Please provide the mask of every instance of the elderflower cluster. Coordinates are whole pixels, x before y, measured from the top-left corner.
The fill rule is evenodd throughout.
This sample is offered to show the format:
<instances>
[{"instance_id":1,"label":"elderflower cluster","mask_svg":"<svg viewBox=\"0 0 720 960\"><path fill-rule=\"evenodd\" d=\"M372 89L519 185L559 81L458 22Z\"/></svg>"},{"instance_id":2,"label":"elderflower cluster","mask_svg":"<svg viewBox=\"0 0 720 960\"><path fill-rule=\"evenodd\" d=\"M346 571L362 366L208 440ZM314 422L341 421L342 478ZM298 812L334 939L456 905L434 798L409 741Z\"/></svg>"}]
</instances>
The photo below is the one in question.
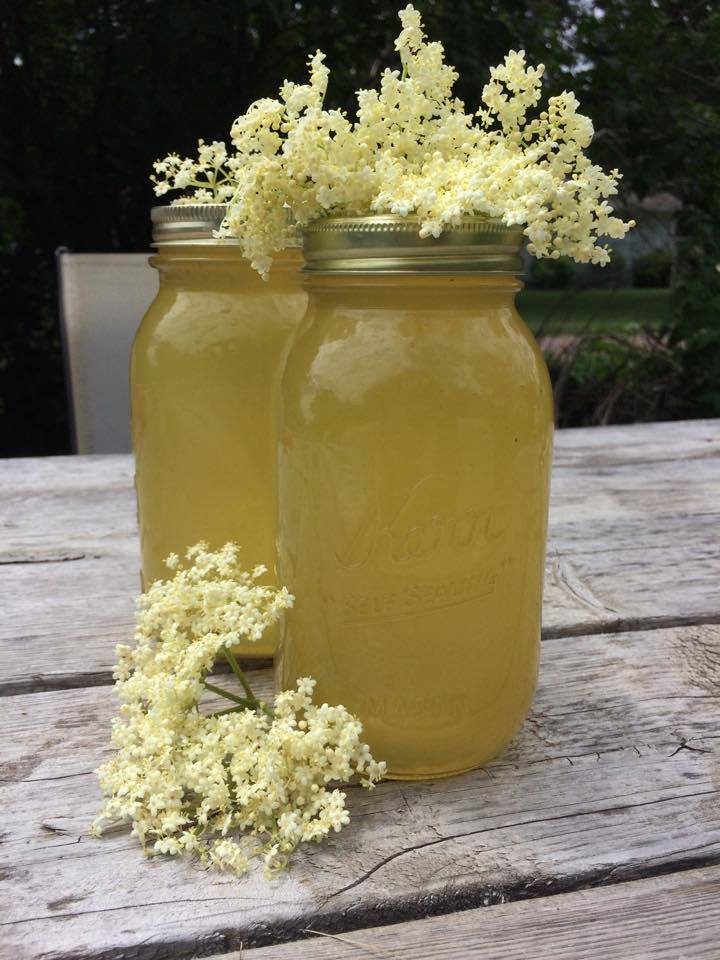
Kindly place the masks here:
<instances>
[{"instance_id":1,"label":"elderflower cluster","mask_svg":"<svg viewBox=\"0 0 720 960\"><path fill-rule=\"evenodd\" d=\"M99 836L106 821L129 821L146 854L195 854L205 865L242 874L250 868L253 857L261 857L269 874L281 869L300 842L318 841L349 823L344 793L329 786L358 776L363 785L370 788L384 775L384 764L375 762L362 738L362 724L343 707L313 704L313 679L299 679L296 688L276 694L273 708L255 699L230 650L241 638L255 640L294 601L285 588L277 590L258 583L266 569L259 565L250 574L240 567L237 547L231 543L214 553L201 543L187 551L188 566L183 568L175 555L167 563L176 572L171 580L154 582L138 602L135 646L118 646L117 689L123 705L113 725L112 740L116 753L97 772L106 803L92 829ZM244 688L243 696L225 692L235 705L210 714L198 703L206 688L220 691L205 679L218 657L225 653Z\"/></svg>"},{"instance_id":2,"label":"elderflower cluster","mask_svg":"<svg viewBox=\"0 0 720 960\"><path fill-rule=\"evenodd\" d=\"M155 184L154 191L157 196L162 196L172 190L193 190L192 194L175 199L173 203L225 203L232 199L236 189L237 170L242 161L237 157L228 154L225 143L216 141L208 144L201 138L198 142L198 159L182 158L176 154L170 154L152 164L156 175L151 175L150 180Z\"/></svg>"},{"instance_id":3,"label":"elderflower cluster","mask_svg":"<svg viewBox=\"0 0 720 960\"><path fill-rule=\"evenodd\" d=\"M350 120L344 112L324 108L329 72L319 51L310 59L308 84L283 83L278 99L260 99L235 121L230 134L235 151L237 187L220 234L238 238L244 254L260 272L267 275L274 252L287 245L296 229L324 215L412 214L419 221L421 236L436 236L468 214L482 215L525 226L529 252L540 258L567 255L579 262L608 263L609 248L599 242L599 237L621 238L633 224L615 217L607 199L617 194L618 170L604 172L584 155L593 135L592 121L578 112L578 100L569 91L550 98L541 110L543 66L528 67L524 52L510 51L501 65L492 69L478 110L469 114L452 90L458 73L444 61L443 44L427 41L419 12L409 5L399 13L402 29L395 43L402 71L385 69L377 89L358 91L356 120Z\"/></svg>"}]
</instances>

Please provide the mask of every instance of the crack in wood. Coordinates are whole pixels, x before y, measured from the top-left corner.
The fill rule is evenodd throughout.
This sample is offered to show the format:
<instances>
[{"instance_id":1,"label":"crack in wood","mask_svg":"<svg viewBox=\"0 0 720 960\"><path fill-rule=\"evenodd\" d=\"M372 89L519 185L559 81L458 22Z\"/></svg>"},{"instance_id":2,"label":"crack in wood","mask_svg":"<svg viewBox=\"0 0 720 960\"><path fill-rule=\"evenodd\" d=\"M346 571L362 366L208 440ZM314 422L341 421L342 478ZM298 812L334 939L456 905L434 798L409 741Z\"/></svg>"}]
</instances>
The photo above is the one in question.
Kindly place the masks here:
<instances>
[{"instance_id":1,"label":"crack in wood","mask_svg":"<svg viewBox=\"0 0 720 960\"><path fill-rule=\"evenodd\" d=\"M0 783L27 783L50 782L88 776L94 774L96 770L91 770L49 777L27 778L12 779L14 778L0 778Z\"/></svg>"},{"instance_id":2,"label":"crack in wood","mask_svg":"<svg viewBox=\"0 0 720 960\"><path fill-rule=\"evenodd\" d=\"M696 747L690 746L688 741L684 739L682 740L677 748L670 756L671 759L673 757L683 750L698 753L711 753L712 751L706 748Z\"/></svg>"},{"instance_id":3,"label":"crack in wood","mask_svg":"<svg viewBox=\"0 0 720 960\"><path fill-rule=\"evenodd\" d=\"M557 879L540 877L517 884L507 884L499 888L483 886L458 893L453 891L432 895L421 895L414 902L382 904L368 910L364 917L362 908L355 908L320 917L311 923L332 930L352 931L371 925L382 926L429 916L440 916L478 907L492 907L499 904L549 897L594 888L688 871L720 864L720 853L703 857L688 857L669 863L665 862L645 870L632 865L622 864L608 869L602 867L569 877ZM297 936L291 935L283 938L249 944L254 946L298 940Z\"/></svg>"},{"instance_id":4,"label":"crack in wood","mask_svg":"<svg viewBox=\"0 0 720 960\"><path fill-rule=\"evenodd\" d=\"M28 565L29 564L49 564L70 562L88 558L97 559L101 559L101 555L89 555L84 553L49 557L40 557L0 559L0 566Z\"/></svg>"},{"instance_id":5,"label":"crack in wood","mask_svg":"<svg viewBox=\"0 0 720 960\"><path fill-rule=\"evenodd\" d=\"M109 666L106 670L85 673L73 672L31 676L14 680L0 681L0 697L12 696L114 685L113 668ZM240 663L245 672L264 669L272 666L272 661L268 656L249 659L241 658ZM217 664L213 672L224 675L231 673L229 665ZM19 638L29 643L36 638L30 637ZM131 626L128 633L132 632Z\"/></svg>"},{"instance_id":6,"label":"crack in wood","mask_svg":"<svg viewBox=\"0 0 720 960\"><path fill-rule=\"evenodd\" d=\"M24 918L18 920L0 921L0 927L13 926L61 917L66 918L111 913L128 909L127 905L120 905L87 910L83 910L57 915L51 915L43 914L36 916ZM161 906L170 906L185 903L186 899L176 899L172 900L149 901L139 905L134 905L132 909L137 910ZM227 897L204 897L202 902L220 902L229 901L234 903L240 900L255 902L262 898L234 895ZM291 904L292 901L277 900L277 904ZM99 956L93 953L93 957Z\"/></svg>"},{"instance_id":7,"label":"crack in wood","mask_svg":"<svg viewBox=\"0 0 720 960\"><path fill-rule=\"evenodd\" d=\"M548 641L566 638L590 637L628 632L650 632L679 627L695 626L699 628L720 624L720 613L709 612L700 616L690 615L664 615L644 617L622 618L609 622L592 621L579 623L567 627L543 628L541 636L542 641ZM112 667L105 670L88 673L66 673L51 675L38 675L14 680L0 681L0 697L12 696L113 685ZM265 657L241 662L244 670L266 669L273 662Z\"/></svg>"},{"instance_id":8,"label":"crack in wood","mask_svg":"<svg viewBox=\"0 0 720 960\"><path fill-rule=\"evenodd\" d=\"M302 932L309 927L328 933L350 933L369 926L385 926L424 917L440 916L481 907L490 909L501 904L531 900L539 900L585 890L686 872L720 865L720 853L706 856L683 856L695 848L680 852L682 859L659 863L646 869L636 863L590 869L569 877L537 877L532 880L500 886L484 884L462 891L448 889L434 894L421 894L413 899L396 899L370 904L356 903L349 907L328 913L307 915L285 922L252 924L242 927L224 927L198 937L185 935L171 941L135 941L125 944L120 941L114 947L91 952L52 954L55 960L116 960L120 957L135 960L184 960L210 954L219 956L250 948L293 942L299 944L309 936ZM206 914L206 920L215 917L226 918L228 913ZM206 898L204 902L222 901L231 898ZM54 914L59 918L74 914ZM101 910L87 913L108 912Z\"/></svg>"},{"instance_id":9,"label":"crack in wood","mask_svg":"<svg viewBox=\"0 0 720 960\"><path fill-rule=\"evenodd\" d=\"M715 694L682 694L643 698L635 698L633 702L637 704L642 703L664 702L678 700L686 701L693 700L714 700L720 698L720 693ZM564 712L542 713L542 721L559 719L569 716L574 716L594 711L594 707L577 707L570 711ZM621 703L617 703L618 708L625 706ZM607 707L611 707L614 705L610 702Z\"/></svg>"},{"instance_id":10,"label":"crack in wood","mask_svg":"<svg viewBox=\"0 0 720 960\"><path fill-rule=\"evenodd\" d=\"M40 829L53 834L63 835L68 833L70 831L66 828L56 826L52 824L43 822L40 826Z\"/></svg>"},{"instance_id":11,"label":"crack in wood","mask_svg":"<svg viewBox=\"0 0 720 960\"><path fill-rule=\"evenodd\" d=\"M618 812L678 800L678 795L670 798L663 798L632 804L626 804L592 810L584 810L552 817L519 821L456 834L450 834L440 839L429 840L400 850L384 858L358 878L326 897L323 902L326 903L363 883L384 866L400 857L427 847L472 836L531 825L537 823L558 821L585 816L592 816ZM689 799L698 797L715 795L719 792L715 789L682 795L682 799Z\"/></svg>"},{"instance_id":12,"label":"crack in wood","mask_svg":"<svg viewBox=\"0 0 720 960\"><path fill-rule=\"evenodd\" d=\"M629 632L648 632L670 628L694 626L700 627L720 624L720 612L710 611L702 614L672 615L655 615L631 617L621 617L612 621L587 621L565 627L548 627L542 629L542 640L548 640L574 637L605 635Z\"/></svg>"}]
</instances>

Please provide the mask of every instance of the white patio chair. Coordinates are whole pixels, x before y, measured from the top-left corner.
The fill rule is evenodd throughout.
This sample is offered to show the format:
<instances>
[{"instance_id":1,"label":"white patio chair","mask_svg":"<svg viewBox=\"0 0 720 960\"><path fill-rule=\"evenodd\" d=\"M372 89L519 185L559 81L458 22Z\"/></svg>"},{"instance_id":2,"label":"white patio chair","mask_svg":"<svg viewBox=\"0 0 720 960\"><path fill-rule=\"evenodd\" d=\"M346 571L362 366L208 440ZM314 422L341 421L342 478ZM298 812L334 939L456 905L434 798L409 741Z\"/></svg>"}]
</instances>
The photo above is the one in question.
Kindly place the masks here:
<instances>
[{"instance_id":1,"label":"white patio chair","mask_svg":"<svg viewBox=\"0 0 720 960\"><path fill-rule=\"evenodd\" d=\"M133 339L141 319L157 292L158 280L156 271L148 265L148 254L77 254L59 250L57 256L61 328L68 386L74 451L79 454L130 452L129 360Z\"/></svg>"}]
</instances>

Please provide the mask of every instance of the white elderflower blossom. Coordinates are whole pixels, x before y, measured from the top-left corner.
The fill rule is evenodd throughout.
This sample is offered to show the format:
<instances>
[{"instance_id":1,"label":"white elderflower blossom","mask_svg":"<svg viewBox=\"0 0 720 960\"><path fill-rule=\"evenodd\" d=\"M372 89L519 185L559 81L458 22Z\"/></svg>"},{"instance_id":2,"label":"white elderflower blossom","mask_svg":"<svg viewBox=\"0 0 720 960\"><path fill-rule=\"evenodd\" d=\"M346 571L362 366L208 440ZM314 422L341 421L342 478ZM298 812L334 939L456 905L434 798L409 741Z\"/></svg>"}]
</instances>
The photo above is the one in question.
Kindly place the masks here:
<instances>
[{"instance_id":1,"label":"white elderflower blossom","mask_svg":"<svg viewBox=\"0 0 720 960\"><path fill-rule=\"evenodd\" d=\"M615 217L607 199L617 194L618 170L607 173L591 163L584 153L594 135L591 121L578 112L578 101L569 91L548 100L546 109L539 111L544 66L528 67L524 51L510 51L503 62L491 70L479 110L470 114L452 92L458 73L445 62L442 44L427 41L419 12L409 5L399 13L402 28L395 42L402 70L384 70L377 90L359 90L355 120L323 106L330 74L319 51L310 59L308 84L283 83L278 100L262 99L236 120L231 131L237 184L221 234L238 238L245 256L266 276L274 253L286 245L296 229L322 216L385 213L416 216L421 222L421 236L435 236L467 214L484 215L524 226L530 252L537 257L569 256L580 262L607 263L609 249L598 242L601 237L621 238L633 224Z\"/></svg>"},{"instance_id":2,"label":"white elderflower blossom","mask_svg":"<svg viewBox=\"0 0 720 960\"><path fill-rule=\"evenodd\" d=\"M231 650L241 638L255 640L294 600L287 590L262 586L258 581L267 570L259 565L249 574L238 563L238 548L231 543L214 553L201 543L187 551L188 567L183 567L175 554L167 559L174 578L153 583L139 600L134 646L119 645L115 676L122 707L113 724L114 756L97 771L106 803L91 829L99 836L106 821L127 821L147 854L195 854L209 867L244 874L259 855L270 875L283 867L300 842L318 841L349 823L344 793L328 786L358 777L363 785L370 788L384 775L385 765L374 760L362 738L362 724L342 706L316 705L312 699L315 681L300 678L295 689L276 694L273 709L256 699ZM220 655L225 656L243 688L242 695L218 688L205 678ZM228 698L233 706L210 714L200 710L199 701L206 688Z\"/></svg>"},{"instance_id":3,"label":"white elderflower blossom","mask_svg":"<svg viewBox=\"0 0 720 960\"><path fill-rule=\"evenodd\" d=\"M163 196L171 191L193 189L192 194L173 200L175 204L200 203L227 203L235 194L237 169L241 161L236 157L228 154L225 143L216 141L208 144L201 138L198 142L198 159L182 158L175 154L171 154L153 164L154 174L150 178L153 183L156 196Z\"/></svg>"}]
</instances>

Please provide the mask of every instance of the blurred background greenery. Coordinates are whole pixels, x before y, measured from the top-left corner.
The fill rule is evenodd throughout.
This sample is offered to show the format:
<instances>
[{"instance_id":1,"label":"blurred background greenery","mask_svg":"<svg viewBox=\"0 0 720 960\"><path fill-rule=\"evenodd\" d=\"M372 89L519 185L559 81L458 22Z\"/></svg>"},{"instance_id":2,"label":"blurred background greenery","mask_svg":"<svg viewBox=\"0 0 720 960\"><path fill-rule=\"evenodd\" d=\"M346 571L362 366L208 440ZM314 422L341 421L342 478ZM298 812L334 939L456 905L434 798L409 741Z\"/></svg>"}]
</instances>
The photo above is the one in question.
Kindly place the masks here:
<instances>
[{"instance_id":1,"label":"blurred background greenery","mask_svg":"<svg viewBox=\"0 0 720 960\"><path fill-rule=\"evenodd\" d=\"M0 0L0 270L3 300L0 327L0 456L62 453L70 450L63 369L58 330L54 252L59 245L78 252L144 251L149 245L150 163L170 151L192 152L197 138L225 139L231 121L256 97L274 95L283 78L302 79L307 52L324 49L332 72L331 105L351 108L353 91L374 82L384 67L395 63L396 1L326 2L298 0ZM596 124L592 159L624 172L622 206L639 223L635 238L620 245L612 268L576 269L566 261L529 263L521 309L543 345L554 381L558 424L575 425L720 415L720 5L664 0L560 0L416 0L432 37L444 41L448 59L460 70L459 94L471 105L477 103L489 69L511 48L525 48L532 62L545 62L548 93L572 89Z\"/></svg>"}]
</instances>

